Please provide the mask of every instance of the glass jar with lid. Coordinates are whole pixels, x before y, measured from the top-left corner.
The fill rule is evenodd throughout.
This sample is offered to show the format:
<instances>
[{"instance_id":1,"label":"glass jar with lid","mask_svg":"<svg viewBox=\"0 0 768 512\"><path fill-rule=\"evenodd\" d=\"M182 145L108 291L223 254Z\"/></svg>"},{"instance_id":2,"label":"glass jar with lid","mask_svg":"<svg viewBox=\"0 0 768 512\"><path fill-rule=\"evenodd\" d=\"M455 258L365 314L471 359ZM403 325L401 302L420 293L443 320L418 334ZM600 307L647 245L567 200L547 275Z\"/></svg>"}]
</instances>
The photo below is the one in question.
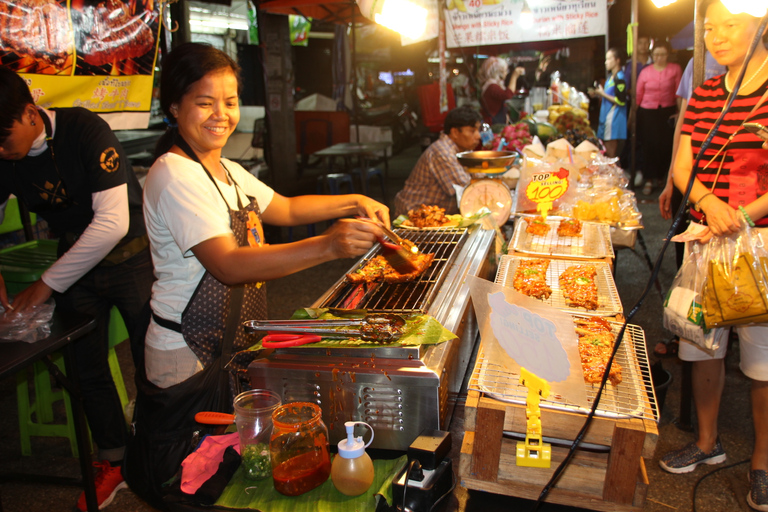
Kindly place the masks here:
<instances>
[{"instance_id":1,"label":"glass jar with lid","mask_svg":"<svg viewBox=\"0 0 768 512\"><path fill-rule=\"evenodd\" d=\"M328 431L322 420L322 411L318 405L307 402L295 402L282 405L275 410L272 416L273 428L270 444L270 453L274 486L277 491L288 496L297 496L323 484L329 477L331 470Z\"/></svg>"}]
</instances>

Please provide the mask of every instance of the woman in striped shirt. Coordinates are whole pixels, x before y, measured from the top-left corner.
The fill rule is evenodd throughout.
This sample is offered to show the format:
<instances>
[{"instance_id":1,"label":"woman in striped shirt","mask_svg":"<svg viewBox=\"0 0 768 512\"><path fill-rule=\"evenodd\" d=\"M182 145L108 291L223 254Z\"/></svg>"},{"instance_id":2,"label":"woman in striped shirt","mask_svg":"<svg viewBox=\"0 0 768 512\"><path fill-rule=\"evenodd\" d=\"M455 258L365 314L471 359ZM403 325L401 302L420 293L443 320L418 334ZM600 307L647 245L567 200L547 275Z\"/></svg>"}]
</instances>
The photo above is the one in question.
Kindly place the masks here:
<instances>
[{"instance_id":1,"label":"woman in striped shirt","mask_svg":"<svg viewBox=\"0 0 768 512\"><path fill-rule=\"evenodd\" d=\"M726 235L738 231L743 216L739 209L743 208L759 227L768 227L768 154L761 139L742 128L744 121L768 124L768 51L762 43L758 45L751 59L746 63L746 55L759 26L759 19L747 14L731 14L719 0L704 0L701 6L704 22L706 47L719 63L728 67L725 74L708 80L694 91L688 106L673 170L674 183L681 190L685 190L692 171L694 160L710 129L723 110L737 76L745 65L746 71L736 99L700 161L689 200L694 206L690 212L696 220L706 222L711 235ZM673 473L689 473L699 464L717 464L725 461L726 456L718 437L717 420L725 373L723 360L729 335L726 331L714 357L682 338L678 355L684 360L693 362L693 393L696 406L699 430L696 442L665 455L660 462L662 468ZM751 488L746 500L754 510L768 511L768 324L738 326L742 372L753 381L751 394L755 439L749 476ZM761 235L765 241L768 230L762 229Z\"/></svg>"}]
</instances>

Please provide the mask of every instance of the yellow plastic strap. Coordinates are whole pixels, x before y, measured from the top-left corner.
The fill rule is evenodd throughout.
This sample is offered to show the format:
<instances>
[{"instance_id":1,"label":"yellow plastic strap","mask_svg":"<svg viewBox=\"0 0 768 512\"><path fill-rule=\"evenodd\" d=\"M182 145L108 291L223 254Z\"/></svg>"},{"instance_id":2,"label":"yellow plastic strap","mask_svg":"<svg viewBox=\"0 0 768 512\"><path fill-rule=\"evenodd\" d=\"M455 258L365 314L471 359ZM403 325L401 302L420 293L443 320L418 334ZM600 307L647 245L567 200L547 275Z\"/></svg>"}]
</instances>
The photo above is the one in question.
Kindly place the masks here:
<instances>
[{"instance_id":1,"label":"yellow plastic strap","mask_svg":"<svg viewBox=\"0 0 768 512\"><path fill-rule=\"evenodd\" d=\"M634 44L633 35L633 27L638 26L638 23L631 23L627 25L627 56L629 57L633 55Z\"/></svg>"}]
</instances>

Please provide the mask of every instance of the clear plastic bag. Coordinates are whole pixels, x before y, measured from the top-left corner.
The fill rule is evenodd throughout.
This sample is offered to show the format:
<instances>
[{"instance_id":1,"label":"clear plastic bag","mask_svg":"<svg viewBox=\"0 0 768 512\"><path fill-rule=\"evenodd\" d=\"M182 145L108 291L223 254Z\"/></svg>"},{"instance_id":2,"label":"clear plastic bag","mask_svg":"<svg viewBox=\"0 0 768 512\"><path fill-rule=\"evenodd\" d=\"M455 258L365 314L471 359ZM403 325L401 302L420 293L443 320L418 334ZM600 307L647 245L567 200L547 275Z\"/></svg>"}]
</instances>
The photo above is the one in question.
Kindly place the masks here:
<instances>
[{"instance_id":1,"label":"clear plastic bag","mask_svg":"<svg viewBox=\"0 0 768 512\"><path fill-rule=\"evenodd\" d=\"M702 302L704 322L708 328L768 322L768 254L757 231L752 229L743 221L740 231L728 236L716 236L707 244L706 253L707 264L706 273L707 278L704 284Z\"/></svg>"},{"instance_id":2,"label":"clear plastic bag","mask_svg":"<svg viewBox=\"0 0 768 512\"><path fill-rule=\"evenodd\" d=\"M683 339L688 340L711 353L719 349L719 342L718 329L709 329L705 327L701 305L702 301L702 292L707 270L707 262L705 254L705 247L696 242L687 242L686 256L675 278L663 304L663 324L666 329Z\"/></svg>"},{"instance_id":3,"label":"clear plastic bag","mask_svg":"<svg viewBox=\"0 0 768 512\"><path fill-rule=\"evenodd\" d=\"M17 313L13 311L7 311L0 305L0 342L17 341L23 341L28 343L32 343L48 337L51 333L52 316L55 308L55 303L51 298L47 302L32 308L22 313Z\"/></svg>"}]
</instances>

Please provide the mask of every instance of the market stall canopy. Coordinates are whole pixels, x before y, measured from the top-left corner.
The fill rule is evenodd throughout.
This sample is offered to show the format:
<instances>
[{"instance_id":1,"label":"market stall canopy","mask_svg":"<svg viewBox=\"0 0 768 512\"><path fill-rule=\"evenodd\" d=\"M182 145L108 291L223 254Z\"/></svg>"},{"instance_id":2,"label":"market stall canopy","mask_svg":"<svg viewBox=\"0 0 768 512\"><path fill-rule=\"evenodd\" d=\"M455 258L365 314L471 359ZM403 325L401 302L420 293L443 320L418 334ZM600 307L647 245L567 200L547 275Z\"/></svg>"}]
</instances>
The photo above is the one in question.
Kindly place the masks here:
<instances>
[{"instance_id":1,"label":"market stall canopy","mask_svg":"<svg viewBox=\"0 0 768 512\"><path fill-rule=\"evenodd\" d=\"M686 50L694 48L694 38L695 34L694 29L694 22L692 21L670 39L670 44L674 50Z\"/></svg>"},{"instance_id":2,"label":"market stall canopy","mask_svg":"<svg viewBox=\"0 0 768 512\"><path fill-rule=\"evenodd\" d=\"M363 16L357 4L354 0L269 0L258 3L258 9L271 14L295 14L321 21L344 24L348 24L353 21L361 23L370 23L372 22Z\"/></svg>"}]
</instances>

